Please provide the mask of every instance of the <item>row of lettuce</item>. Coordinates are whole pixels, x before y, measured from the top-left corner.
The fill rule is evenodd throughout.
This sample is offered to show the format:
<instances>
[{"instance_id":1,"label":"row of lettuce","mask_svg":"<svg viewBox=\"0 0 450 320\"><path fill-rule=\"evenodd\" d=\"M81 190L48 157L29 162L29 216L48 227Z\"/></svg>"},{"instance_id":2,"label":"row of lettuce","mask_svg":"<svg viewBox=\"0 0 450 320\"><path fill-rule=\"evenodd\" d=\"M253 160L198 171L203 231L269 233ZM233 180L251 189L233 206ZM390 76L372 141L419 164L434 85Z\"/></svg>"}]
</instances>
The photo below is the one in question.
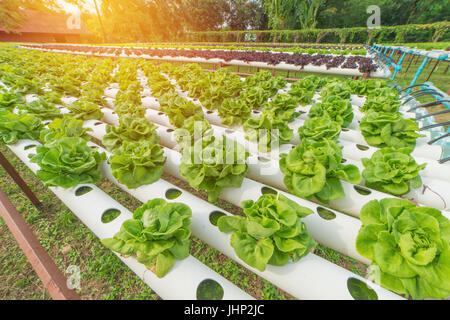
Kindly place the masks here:
<instances>
[{"instance_id":1,"label":"row of lettuce","mask_svg":"<svg viewBox=\"0 0 450 320\"><path fill-rule=\"evenodd\" d=\"M248 168L245 160L249 155L244 148L236 143L232 149L226 138L218 139L211 134L211 126L204 118L203 110L199 105L179 96L166 74L175 79L180 87L209 110L218 110L226 125L241 124L246 128L289 131L283 139L289 141L292 133L286 123L297 118L297 104L309 104L316 90L321 90L322 102L314 105L310 118L299 131L302 142L280 161L286 184L292 194L308 199L315 198L324 202L345 196L339 179L359 183L361 175L356 167L342 164L342 148L338 143L339 132L354 119L349 94L368 95L367 116L360 124L368 123L374 146L383 147L372 158L364 160L366 168L362 176L374 187L393 194L406 191L420 184L420 167L410 155L417 137L415 123L402 118L400 114L384 112L387 107L399 110L396 92L378 81L332 81L311 76L292 85L289 94L277 94L286 85L285 81L262 72L243 81L224 69L208 74L195 65L175 66L168 64L157 65L139 60L122 60L118 63L108 60L7 49L0 52L1 81L8 86L0 92L0 139L8 145L22 139L30 139L42 142L30 159L41 167L37 175L46 185L68 188L87 183L98 183L101 178L99 165L107 156L88 146L89 131L83 128L83 120L103 118L100 106L108 106L103 92L110 82L120 83L120 90L114 103L114 109L119 118L119 126L108 126L102 144L111 154L108 161L114 176L130 189L154 183L161 178L166 159L154 126L146 118L141 99L142 89L138 74L142 71L154 96L158 97L162 108L175 128L183 153L180 173L195 189L207 191L210 201L215 202L225 187L240 187ZM437 209L417 207L409 201L400 199L387 199L368 203L361 212L362 228L355 243L359 253L373 261L372 270L376 282L393 291L417 299L430 298L446 298L450 293L450 278L449 261L450 223ZM309 253L316 245L301 220L314 212L281 195L265 194L257 201L243 201L244 216L221 216L216 223L221 232L232 233L231 244L239 258L251 266L263 272L268 264L278 266L298 261ZM114 238L102 240L105 246L125 256L134 256L160 277L168 273L176 260L181 260L189 256L191 209L184 204L155 199L136 210L132 220L126 221ZM77 97L78 101L66 105L71 113L62 115L55 104L65 105L61 99L65 96ZM216 157L205 159L203 154L215 154L228 158L231 151L236 159L244 160L230 165ZM26 104L26 94L37 94L40 100ZM194 131L199 127L204 136L199 139L192 139ZM258 119L251 118L250 113L258 109L263 111ZM191 133L191 139L183 139L183 130ZM267 146L267 137L254 137ZM399 117L395 121L385 115ZM42 125L45 120L52 121L46 126ZM197 150L209 150L201 154Z\"/></svg>"}]
</instances>

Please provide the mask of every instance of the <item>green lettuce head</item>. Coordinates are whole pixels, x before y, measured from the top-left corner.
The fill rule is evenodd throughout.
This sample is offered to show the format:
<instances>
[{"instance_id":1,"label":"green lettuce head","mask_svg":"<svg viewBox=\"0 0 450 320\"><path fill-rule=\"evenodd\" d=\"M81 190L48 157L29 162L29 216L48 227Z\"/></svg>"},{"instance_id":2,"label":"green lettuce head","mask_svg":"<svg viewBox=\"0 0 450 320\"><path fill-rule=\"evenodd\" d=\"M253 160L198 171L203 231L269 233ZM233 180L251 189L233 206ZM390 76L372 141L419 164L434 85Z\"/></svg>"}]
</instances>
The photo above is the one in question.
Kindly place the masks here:
<instances>
[{"instance_id":1,"label":"green lettuce head","mask_svg":"<svg viewBox=\"0 0 450 320\"><path fill-rule=\"evenodd\" d=\"M309 254L316 244L309 234L305 225L301 220L311 214L313 214L313 211L298 204L282 195L263 195L259 200L255 202L251 200L242 202L242 206L246 217L236 216L223 216L218 219L217 225L220 231L226 233L233 233L231 237L231 244L235 251L238 257L252 267L262 271L266 269L267 264L277 266L284 266L291 260L296 263L302 258Z\"/></svg>"},{"instance_id":2,"label":"green lettuce head","mask_svg":"<svg viewBox=\"0 0 450 320\"><path fill-rule=\"evenodd\" d=\"M371 146L381 148L390 147L395 149L408 148L412 152L416 145L416 139L423 136L417 133L419 130L417 123L412 119L404 119L400 113L370 112L361 120L360 126L360 130L366 141Z\"/></svg>"},{"instance_id":3,"label":"green lettuce head","mask_svg":"<svg viewBox=\"0 0 450 320\"><path fill-rule=\"evenodd\" d=\"M422 181L419 172L425 168L427 164L418 165L414 159L414 158L409 155L409 149L400 149L396 150L391 148L384 148L374 153L371 159L361 159L365 169L362 173L366 185L370 188L394 195L404 195L410 192L411 187L415 189L421 187Z\"/></svg>"},{"instance_id":4,"label":"green lettuce head","mask_svg":"<svg viewBox=\"0 0 450 320\"><path fill-rule=\"evenodd\" d=\"M310 199L314 196L319 200L325 203L331 200L337 200L345 197L345 195L340 179L344 179L354 184L360 183L361 177L359 170L355 165L342 165L342 147L337 145L335 141L324 139L320 141L306 140L291 151L289 155L281 154L280 167L285 176L284 182L291 193L302 198Z\"/></svg>"},{"instance_id":5,"label":"green lettuce head","mask_svg":"<svg viewBox=\"0 0 450 320\"><path fill-rule=\"evenodd\" d=\"M113 152L121 146L126 141L134 142L147 141L153 144L159 144L161 138L157 135L156 126L151 123L145 118L135 118L129 115L119 118L119 126L106 126L106 134L103 138L102 142L109 152Z\"/></svg>"},{"instance_id":6,"label":"green lettuce head","mask_svg":"<svg viewBox=\"0 0 450 320\"><path fill-rule=\"evenodd\" d=\"M152 184L161 178L163 171L163 167L166 161L162 147L157 144L153 144L147 141L137 142L133 142L125 141L120 148L116 149L113 156L110 157L109 161L113 175L120 183L126 185L129 189L134 189L144 185Z\"/></svg>"},{"instance_id":7,"label":"green lettuce head","mask_svg":"<svg viewBox=\"0 0 450 320\"><path fill-rule=\"evenodd\" d=\"M371 271L375 281L382 286L399 294L403 294L414 299L423 299L428 298L443 299L450 296L450 252L449 248L450 234L450 222L439 210L426 207L417 207L408 200L400 199L384 199L380 201L375 200L370 202L362 208L360 218L363 225L356 240L356 247L359 253L372 261Z\"/></svg>"},{"instance_id":8,"label":"green lettuce head","mask_svg":"<svg viewBox=\"0 0 450 320\"><path fill-rule=\"evenodd\" d=\"M299 135L301 141L308 139L312 140L319 141L323 139L336 140L338 139L342 129L340 125L336 122L330 119L328 115L323 116L325 117L310 118L305 121L303 126L298 129Z\"/></svg>"},{"instance_id":9,"label":"green lettuce head","mask_svg":"<svg viewBox=\"0 0 450 320\"><path fill-rule=\"evenodd\" d=\"M188 257L191 243L190 238L191 233L190 229L192 213L191 209L187 205L180 203L168 203L163 199L155 199L148 202L136 210L133 215L133 219L128 220L123 223L119 232L115 234L113 238L102 239L102 244L113 251L125 256L135 256L138 262L143 264L160 278L164 277L172 268L176 260L182 260Z\"/></svg>"},{"instance_id":10,"label":"green lettuce head","mask_svg":"<svg viewBox=\"0 0 450 320\"><path fill-rule=\"evenodd\" d=\"M179 169L181 176L188 180L192 189L208 191L208 198L210 202L216 202L223 188L234 187L239 188L242 184L245 175L248 171L248 166L246 161L249 156L243 146L234 141L225 138L220 139L210 136L196 142L193 147L183 153L182 161Z\"/></svg>"},{"instance_id":11,"label":"green lettuce head","mask_svg":"<svg viewBox=\"0 0 450 320\"><path fill-rule=\"evenodd\" d=\"M353 108L350 101L341 98L337 96L332 96L323 99L321 103L314 104L310 110L309 114L309 118L319 118L324 117L327 115L334 121L338 122L343 128L347 128L352 122L354 117Z\"/></svg>"},{"instance_id":12,"label":"green lettuce head","mask_svg":"<svg viewBox=\"0 0 450 320\"><path fill-rule=\"evenodd\" d=\"M222 118L222 123L226 126L242 125L251 115L252 110L244 101L240 100L235 100L230 98L226 98L222 103L218 109L219 116Z\"/></svg>"},{"instance_id":13,"label":"green lettuce head","mask_svg":"<svg viewBox=\"0 0 450 320\"><path fill-rule=\"evenodd\" d=\"M75 187L81 184L96 183L101 180L101 175L98 167L100 163L106 159L106 155L98 152L89 147L84 139L77 137L67 137L55 141L49 145L43 146L38 146L36 149L37 153L30 155L31 162L39 165L40 169L37 173L37 175L47 187L56 186L68 189L68 188Z\"/></svg>"},{"instance_id":14,"label":"green lettuce head","mask_svg":"<svg viewBox=\"0 0 450 320\"><path fill-rule=\"evenodd\" d=\"M43 127L41 119L29 114L20 114L18 115L9 111L5 109L0 109L0 140L6 144L14 144L18 142L18 140L23 139L38 140L39 138L40 132Z\"/></svg>"}]
</instances>

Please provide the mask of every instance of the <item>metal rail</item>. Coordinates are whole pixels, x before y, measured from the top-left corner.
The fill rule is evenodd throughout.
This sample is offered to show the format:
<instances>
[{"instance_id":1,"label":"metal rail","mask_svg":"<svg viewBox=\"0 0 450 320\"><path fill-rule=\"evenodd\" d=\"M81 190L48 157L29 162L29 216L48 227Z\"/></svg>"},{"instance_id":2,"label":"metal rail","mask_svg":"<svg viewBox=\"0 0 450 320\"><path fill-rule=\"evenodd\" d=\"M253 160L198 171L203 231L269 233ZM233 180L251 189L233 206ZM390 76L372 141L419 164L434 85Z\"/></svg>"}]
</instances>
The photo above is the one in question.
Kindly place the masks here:
<instances>
[{"instance_id":1,"label":"metal rail","mask_svg":"<svg viewBox=\"0 0 450 320\"><path fill-rule=\"evenodd\" d=\"M67 287L67 280L41 245L38 240L19 213L14 207L6 194L0 188L0 215L4 220L9 229L17 241L22 250L38 276L41 280L45 288L54 300L81 300L77 293Z\"/></svg>"}]
</instances>

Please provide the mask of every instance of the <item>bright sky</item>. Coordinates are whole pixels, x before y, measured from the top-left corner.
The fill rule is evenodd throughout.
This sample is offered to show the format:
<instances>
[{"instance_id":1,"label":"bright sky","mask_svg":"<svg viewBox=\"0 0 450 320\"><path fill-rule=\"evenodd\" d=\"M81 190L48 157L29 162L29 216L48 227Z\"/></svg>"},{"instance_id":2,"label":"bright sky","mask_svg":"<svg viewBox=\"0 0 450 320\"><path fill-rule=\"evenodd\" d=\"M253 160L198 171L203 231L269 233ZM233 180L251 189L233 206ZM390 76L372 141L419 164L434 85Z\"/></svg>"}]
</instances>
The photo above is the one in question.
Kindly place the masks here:
<instances>
[{"instance_id":1,"label":"bright sky","mask_svg":"<svg viewBox=\"0 0 450 320\"><path fill-rule=\"evenodd\" d=\"M69 13L77 13L80 11L78 7L77 6L66 2L67 1L62 0L58 0L58 2L65 11ZM84 8L92 12L95 12L95 5L93 0L88 0L85 2L87 2L85 6L84 4Z\"/></svg>"}]
</instances>

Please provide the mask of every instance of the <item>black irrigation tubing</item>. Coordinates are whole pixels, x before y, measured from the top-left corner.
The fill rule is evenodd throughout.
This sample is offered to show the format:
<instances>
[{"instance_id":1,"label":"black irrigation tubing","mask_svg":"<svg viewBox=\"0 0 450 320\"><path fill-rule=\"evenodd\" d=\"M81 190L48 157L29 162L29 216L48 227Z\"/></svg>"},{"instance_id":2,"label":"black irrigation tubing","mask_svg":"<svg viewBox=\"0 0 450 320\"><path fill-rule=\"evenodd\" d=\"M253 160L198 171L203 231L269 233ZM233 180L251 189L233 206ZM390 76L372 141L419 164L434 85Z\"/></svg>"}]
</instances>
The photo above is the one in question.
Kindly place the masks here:
<instances>
[{"instance_id":1,"label":"black irrigation tubing","mask_svg":"<svg viewBox=\"0 0 450 320\"><path fill-rule=\"evenodd\" d=\"M443 94L440 93L435 91L425 91L427 92L422 92L416 95L411 97L404 102L403 105L407 104L409 102L415 98L428 95L436 95L442 97L443 97Z\"/></svg>"},{"instance_id":2,"label":"black irrigation tubing","mask_svg":"<svg viewBox=\"0 0 450 320\"><path fill-rule=\"evenodd\" d=\"M441 99L443 100L438 100L431 102L426 103L418 105L417 105L409 110L407 111L410 112L411 112L417 109L422 108L426 108L443 104L443 102L450 102L450 99Z\"/></svg>"},{"instance_id":3,"label":"black irrigation tubing","mask_svg":"<svg viewBox=\"0 0 450 320\"><path fill-rule=\"evenodd\" d=\"M426 126L423 127L419 130L422 131L432 129L432 128L448 126L450 125L450 121L446 121L448 122L439 123Z\"/></svg>"},{"instance_id":4,"label":"black irrigation tubing","mask_svg":"<svg viewBox=\"0 0 450 320\"><path fill-rule=\"evenodd\" d=\"M448 133L447 133L430 141L430 142L427 143L430 145L431 145L437 142L442 139L449 137L450 137L450 132Z\"/></svg>"},{"instance_id":5,"label":"black irrigation tubing","mask_svg":"<svg viewBox=\"0 0 450 320\"><path fill-rule=\"evenodd\" d=\"M445 114L450 113L450 109L448 109L446 110L430 114L425 115L418 117L416 117L416 120L420 120L430 117L434 116L441 115Z\"/></svg>"},{"instance_id":6,"label":"black irrigation tubing","mask_svg":"<svg viewBox=\"0 0 450 320\"><path fill-rule=\"evenodd\" d=\"M95 54L124 54L129 55L134 54L138 56L145 55L149 55L155 57L163 57L165 56L176 57L214 59L221 59L227 62L234 60L238 60L246 62L261 62L276 66L282 62L293 65L303 67L310 64L317 66L325 65L327 69L340 67L344 69L358 69L362 74L377 71L378 67L374 62L372 58L357 56L348 57L317 54L314 55L301 53L297 54L261 52L245 52L217 50L218 51L201 50L151 49L138 49L98 47L86 46L52 45L27 45L23 47L47 49L66 50L74 50L87 53L88 52Z\"/></svg>"}]
</instances>

